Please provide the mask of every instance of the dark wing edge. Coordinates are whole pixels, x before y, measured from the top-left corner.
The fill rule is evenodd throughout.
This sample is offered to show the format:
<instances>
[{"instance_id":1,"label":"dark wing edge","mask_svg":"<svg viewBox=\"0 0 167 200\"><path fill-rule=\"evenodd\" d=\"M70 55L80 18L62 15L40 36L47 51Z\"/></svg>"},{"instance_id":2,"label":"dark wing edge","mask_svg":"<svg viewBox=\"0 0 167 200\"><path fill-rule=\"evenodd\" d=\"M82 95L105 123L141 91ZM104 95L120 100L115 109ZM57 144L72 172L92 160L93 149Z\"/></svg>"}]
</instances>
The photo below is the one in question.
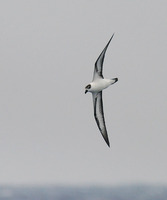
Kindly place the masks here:
<instances>
[{"instance_id":1,"label":"dark wing edge","mask_svg":"<svg viewBox=\"0 0 167 200\"><path fill-rule=\"evenodd\" d=\"M110 39L109 41L99 56L95 63L94 73L93 78L93 80L97 77L103 78L103 73L102 75L103 68L103 64L106 51L114 35L115 34L113 34Z\"/></svg>"},{"instance_id":2,"label":"dark wing edge","mask_svg":"<svg viewBox=\"0 0 167 200\"><path fill-rule=\"evenodd\" d=\"M91 95L93 95L94 111L94 116L98 127L104 139L109 147L110 147L110 145L109 141L106 127L105 122L103 108L102 92L102 91L98 93L94 93Z\"/></svg>"}]
</instances>

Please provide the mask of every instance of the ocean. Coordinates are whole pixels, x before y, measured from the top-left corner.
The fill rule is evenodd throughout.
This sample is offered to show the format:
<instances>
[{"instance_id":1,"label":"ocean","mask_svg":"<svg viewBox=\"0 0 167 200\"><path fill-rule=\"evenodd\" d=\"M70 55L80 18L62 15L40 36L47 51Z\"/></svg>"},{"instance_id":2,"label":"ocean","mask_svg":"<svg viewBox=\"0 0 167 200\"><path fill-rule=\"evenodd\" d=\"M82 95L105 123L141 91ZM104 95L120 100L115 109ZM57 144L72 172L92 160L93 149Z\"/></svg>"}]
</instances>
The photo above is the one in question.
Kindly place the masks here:
<instances>
[{"instance_id":1,"label":"ocean","mask_svg":"<svg viewBox=\"0 0 167 200\"><path fill-rule=\"evenodd\" d=\"M94 186L86 187L70 187L64 186L66 187L52 186L0 186L0 200L167 200L167 186L160 186L138 185L123 185L125 186L105 187L92 187Z\"/></svg>"}]
</instances>

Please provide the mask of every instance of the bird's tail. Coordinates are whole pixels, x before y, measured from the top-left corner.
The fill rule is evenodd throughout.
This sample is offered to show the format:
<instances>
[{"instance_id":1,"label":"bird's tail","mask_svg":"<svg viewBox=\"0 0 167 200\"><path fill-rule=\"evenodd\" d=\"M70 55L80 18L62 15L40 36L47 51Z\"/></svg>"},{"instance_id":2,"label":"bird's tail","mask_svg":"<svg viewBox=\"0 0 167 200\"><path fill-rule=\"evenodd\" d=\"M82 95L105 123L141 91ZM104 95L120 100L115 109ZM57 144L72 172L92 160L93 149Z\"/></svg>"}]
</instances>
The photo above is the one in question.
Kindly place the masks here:
<instances>
[{"instance_id":1,"label":"bird's tail","mask_svg":"<svg viewBox=\"0 0 167 200\"><path fill-rule=\"evenodd\" d=\"M117 82L118 80L118 78L114 78L110 79L111 81L111 85Z\"/></svg>"}]
</instances>

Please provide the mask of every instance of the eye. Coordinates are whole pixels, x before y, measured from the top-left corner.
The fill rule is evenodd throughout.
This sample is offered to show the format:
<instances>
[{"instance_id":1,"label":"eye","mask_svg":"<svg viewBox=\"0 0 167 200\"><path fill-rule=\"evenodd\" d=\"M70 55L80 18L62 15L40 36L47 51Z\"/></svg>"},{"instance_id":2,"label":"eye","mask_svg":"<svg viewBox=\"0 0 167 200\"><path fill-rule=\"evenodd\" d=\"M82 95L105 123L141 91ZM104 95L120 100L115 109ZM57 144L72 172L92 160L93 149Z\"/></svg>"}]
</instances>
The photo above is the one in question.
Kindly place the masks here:
<instances>
[{"instance_id":1,"label":"eye","mask_svg":"<svg viewBox=\"0 0 167 200\"><path fill-rule=\"evenodd\" d=\"M91 87L90 83L89 85L88 85L84 88L89 89L91 88Z\"/></svg>"}]
</instances>

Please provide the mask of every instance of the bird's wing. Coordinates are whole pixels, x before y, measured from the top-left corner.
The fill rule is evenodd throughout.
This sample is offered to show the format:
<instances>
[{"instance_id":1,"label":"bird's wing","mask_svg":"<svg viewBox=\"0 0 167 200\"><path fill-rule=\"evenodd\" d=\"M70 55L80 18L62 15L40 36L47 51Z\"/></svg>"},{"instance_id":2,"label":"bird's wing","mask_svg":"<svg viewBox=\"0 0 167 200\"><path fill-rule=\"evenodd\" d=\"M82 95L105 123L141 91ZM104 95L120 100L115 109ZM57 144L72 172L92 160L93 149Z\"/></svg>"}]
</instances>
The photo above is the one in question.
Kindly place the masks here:
<instances>
[{"instance_id":1,"label":"bird's wing","mask_svg":"<svg viewBox=\"0 0 167 200\"><path fill-rule=\"evenodd\" d=\"M94 116L98 127L104 139L109 147L110 147L110 145L107 133L105 122L103 108L102 92L102 91L98 93L92 93L93 97L94 112Z\"/></svg>"},{"instance_id":2,"label":"bird's wing","mask_svg":"<svg viewBox=\"0 0 167 200\"><path fill-rule=\"evenodd\" d=\"M99 56L95 63L94 73L93 77L93 81L98 78L103 78L103 73L102 75L103 67L103 63L106 51L108 46L114 35L115 34L113 34L109 41Z\"/></svg>"}]
</instances>

